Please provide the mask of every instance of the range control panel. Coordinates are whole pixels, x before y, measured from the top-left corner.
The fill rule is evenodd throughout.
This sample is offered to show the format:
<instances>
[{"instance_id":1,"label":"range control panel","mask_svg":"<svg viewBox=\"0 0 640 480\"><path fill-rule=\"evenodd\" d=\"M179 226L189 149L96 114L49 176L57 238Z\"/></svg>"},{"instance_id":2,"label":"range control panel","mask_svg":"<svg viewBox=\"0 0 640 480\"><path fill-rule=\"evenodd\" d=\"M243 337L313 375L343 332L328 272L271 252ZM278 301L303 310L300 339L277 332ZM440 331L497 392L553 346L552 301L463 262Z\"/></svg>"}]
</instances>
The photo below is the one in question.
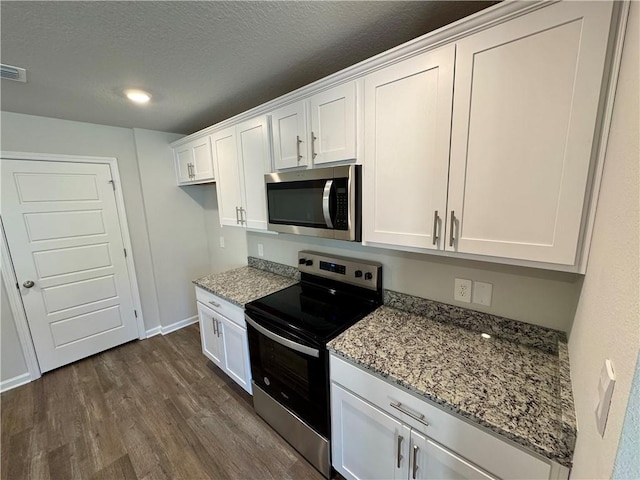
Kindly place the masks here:
<instances>
[{"instance_id":1,"label":"range control panel","mask_svg":"<svg viewBox=\"0 0 640 480\"><path fill-rule=\"evenodd\" d=\"M298 254L298 265L299 271L316 275L367 288L374 290L381 288L382 284L382 265L381 263L335 256L309 251L300 251Z\"/></svg>"}]
</instances>

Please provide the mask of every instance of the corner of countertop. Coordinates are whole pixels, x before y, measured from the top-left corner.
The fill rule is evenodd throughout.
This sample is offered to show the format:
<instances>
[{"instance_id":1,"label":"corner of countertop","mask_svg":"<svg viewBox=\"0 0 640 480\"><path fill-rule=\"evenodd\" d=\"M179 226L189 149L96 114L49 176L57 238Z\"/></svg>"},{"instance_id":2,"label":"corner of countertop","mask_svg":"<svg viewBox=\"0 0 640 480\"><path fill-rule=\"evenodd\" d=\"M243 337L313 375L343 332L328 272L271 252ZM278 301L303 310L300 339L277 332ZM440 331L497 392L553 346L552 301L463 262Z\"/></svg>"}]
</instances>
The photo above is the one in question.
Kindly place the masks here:
<instances>
[{"instance_id":1,"label":"corner of countertop","mask_svg":"<svg viewBox=\"0 0 640 480\"><path fill-rule=\"evenodd\" d=\"M566 341L558 341L559 371L559 386L561 417L561 437L568 452L567 462L572 463L577 435L577 425L570 373L570 362L568 350L568 346Z\"/></svg>"}]
</instances>

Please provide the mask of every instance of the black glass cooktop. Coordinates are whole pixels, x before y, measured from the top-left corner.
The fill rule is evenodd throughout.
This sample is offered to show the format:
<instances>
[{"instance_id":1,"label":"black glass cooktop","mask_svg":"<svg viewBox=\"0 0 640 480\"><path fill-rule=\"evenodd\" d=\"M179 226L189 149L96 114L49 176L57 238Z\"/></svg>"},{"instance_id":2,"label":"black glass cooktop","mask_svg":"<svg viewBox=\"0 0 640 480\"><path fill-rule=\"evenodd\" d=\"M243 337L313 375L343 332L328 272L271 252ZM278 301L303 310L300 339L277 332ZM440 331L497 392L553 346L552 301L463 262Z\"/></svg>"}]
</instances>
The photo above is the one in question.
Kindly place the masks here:
<instances>
[{"instance_id":1,"label":"black glass cooktop","mask_svg":"<svg viewBox=\"0 0 640 480\"><path fill-rule=\"evenodd\" d=\"M280 331L310 340L314 343L320 343L324 344L377 308L379 302L369 299L356 296L349 293L339 292L329 289L306 284L297 284L249 303L245 306L248 314L259 323L268 322L270 331L276 328Z\"/></svg>"}]
</instances>

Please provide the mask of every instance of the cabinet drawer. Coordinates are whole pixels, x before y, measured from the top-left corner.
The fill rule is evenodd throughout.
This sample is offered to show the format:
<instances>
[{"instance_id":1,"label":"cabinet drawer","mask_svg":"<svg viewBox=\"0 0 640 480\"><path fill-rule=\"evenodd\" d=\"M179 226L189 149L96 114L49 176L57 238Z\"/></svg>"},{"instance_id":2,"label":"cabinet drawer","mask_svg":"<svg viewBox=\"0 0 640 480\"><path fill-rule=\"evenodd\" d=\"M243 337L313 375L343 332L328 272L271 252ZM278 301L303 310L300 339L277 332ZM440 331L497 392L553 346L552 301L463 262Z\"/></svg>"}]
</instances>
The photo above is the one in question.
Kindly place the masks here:
<instances>
[{"instance_id":1,"label":"cabinet drawer","mask_svg":"<svg viewBox=\"0 0 640 480\"><path fill-rule=\"evenodd\" d=\"M246 328L246 323L244 319L244 309L201 288L196 287L196 300L207 306L207 307L224 316L240 326Z\"/></svg>"},{"instance_id":2,"label":"cabinet drawer","mask_svg":"<svg viewBox=\"0 0 640 480\"><path fill-rule=\"evenodd\" d=\"M549 478L551 466L550 461L546 462L444 411L400 388L394 386L354 365L347 362L332 354L330 358L330 373L331 381L341 385L393 416L486 470L502 478L516 479L535 478ZM409 411L418 415L424 415L424 420L429 426L391 406L391 402L398 405L399 401Z\"/></svg>"}]
</instances>

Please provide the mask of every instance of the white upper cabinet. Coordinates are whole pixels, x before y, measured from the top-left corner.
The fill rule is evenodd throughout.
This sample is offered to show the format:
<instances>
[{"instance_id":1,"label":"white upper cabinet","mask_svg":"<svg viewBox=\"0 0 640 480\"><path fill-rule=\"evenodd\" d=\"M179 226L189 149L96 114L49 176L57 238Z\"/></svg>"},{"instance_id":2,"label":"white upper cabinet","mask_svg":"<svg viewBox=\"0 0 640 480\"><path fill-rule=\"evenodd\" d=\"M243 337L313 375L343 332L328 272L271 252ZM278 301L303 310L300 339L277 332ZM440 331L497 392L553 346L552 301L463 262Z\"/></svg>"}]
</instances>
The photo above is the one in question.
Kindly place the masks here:
<instances>
[{"instance_id":1,"label":"white upper cabinet","mask_svg":"<svg viewBox=\"0 0 640 480\"><path fill-rule=\"evenodd\" d=\"M267 216L266 195L264 175L271 171L271 153L269 140L268 121L267 116L263 116L244 122L236 127L238 147L239 164L242 168L241 178L242 200L244 226L248 228L267 230Z\"/></svg>"},{"instance_id":2,"label":"white upper cabinet","mask_svg":"<svg viewBox=\"0 0 640 480\"><path fill-rule=\"evenodd\" d=\"M613 2L563 2L546 7L460 40L457 45L449 186L448 231L454 234L446 243L446 250L567 265L575 265L591 159Z\"/></svg>"},{"instance_id":3,"label":"white upper cabinet","mask_svg":"<svg viewBox=\"0 0 640 480\"><path fill-rule=\"evenodd\" d=\"M218 202L218 210L221 225L239 226L241 219L239 209L242 205L241 187L240 186L241 180L240 175L241 169L239 166L236 135L236 127L231 127L215 133L211 136L212 150L218 176L216 187L216 191Z\"/></svg>"},{"instance_id":4,"label":"white upper cabinet","mask_svg":"<svg viewBox=\"0 0 640 480\"><path fill-rule=\"evenodd\" d=\"M218 207L221 225L242 226L249 228L266 230L267 226L266 198L264 182L264 174L270 171L271 159L268 130L268 122L265 115L215 133L211 137L214 158L218 174L216 189L218 201Z\"/></svg>"},{"instance_id":5,"label":"white upper cabinet","mask_svg":"<svg viewBox=\"0 0 640 480\"><path fill-rule=\"evenodd\" d=\"M215 180L210 140L208 135L191 141L174 148L174 158L177 181L178 185L185 184L210 183Z\"/></svg>"},{"instance_id":6,"label":"white upper cabinet","mask_svg":"<svg viewBox=\"0 0 640 480\"><path fill-rule=\"evenodd\" d=\"M308 143L306 140L306 122L305 101L298 101L271 112L273 142L274 162L274 169L277 170L299 167L306 167L308 164Z\"/></svg>"},{"instance_id":7,"label":"white upper cabinet","mask_svg":"<svg viewBox=\"0 0 640 480\"><path fill-rule=\"evenodd\" d=\"M307 168L332 162L356 160L357 118L357 86L355 80L331 88L271 112L274 164L274 171L301 167Z\"/></svg>"},{"instance_id":8,"label":"white upper cabinet","mask_svg":"<svg viewBox=\"0 0 640 480\"><path fill-rule=\"evenodd\" d=\"M311 121L311 130L308 135L311 146L311 158L314 165L319 165L332 162L356 159L356 125L357 121L356 100L356 82L352 81L335 87L328 90L312 96L309 101Z\"/></svg>"},{"instance_id":9,"label":"white upper cabinet","mask_svg":"<svg viewBox=\"0 0 640 480\"><path fill-rule=\"evenodd\" d=\"M448 171L455 47L451 45L410 58L368 75L364 78L364 134L363 241L429 249L440 249L447 201L447 175Z\"/></svg>"}]
</instances>

